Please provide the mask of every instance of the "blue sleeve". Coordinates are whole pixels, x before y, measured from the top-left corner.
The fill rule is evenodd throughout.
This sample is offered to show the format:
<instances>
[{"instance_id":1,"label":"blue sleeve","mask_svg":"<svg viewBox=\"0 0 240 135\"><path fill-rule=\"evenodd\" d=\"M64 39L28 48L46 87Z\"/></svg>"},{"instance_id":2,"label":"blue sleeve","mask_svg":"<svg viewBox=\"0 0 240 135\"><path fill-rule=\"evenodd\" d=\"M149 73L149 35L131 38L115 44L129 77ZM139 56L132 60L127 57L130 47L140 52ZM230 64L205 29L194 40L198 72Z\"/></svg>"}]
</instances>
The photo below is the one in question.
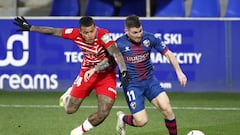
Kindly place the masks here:
<instances>
[{"instance_id":1,"label":"blue sleeve","mask_svg":"<svg viewBox=\"0 0 240 135\"><path fill-rule=\"evenodd\" d=\"M154 48L159 52L162 54L164 54L168 49L168 48L164 42L159 38L155 37L153 34L149 37L151 37L151 42L153 43L151 43L153 48Z\"/></svg>"},{"instance_id":2,"label":"blue sleeve","mask_svg":"<svg viewBox=\"0 0 240 135\"><path fill-rule=\"evenodd\" d=\"M119 49L120 53L121 51L121 54L124 49L124 46L123 48L124 44L127 44L123 42L125 41L121 38L123 37L121 37L116 40L116 44Z\"/></svg>"}]
</instances>

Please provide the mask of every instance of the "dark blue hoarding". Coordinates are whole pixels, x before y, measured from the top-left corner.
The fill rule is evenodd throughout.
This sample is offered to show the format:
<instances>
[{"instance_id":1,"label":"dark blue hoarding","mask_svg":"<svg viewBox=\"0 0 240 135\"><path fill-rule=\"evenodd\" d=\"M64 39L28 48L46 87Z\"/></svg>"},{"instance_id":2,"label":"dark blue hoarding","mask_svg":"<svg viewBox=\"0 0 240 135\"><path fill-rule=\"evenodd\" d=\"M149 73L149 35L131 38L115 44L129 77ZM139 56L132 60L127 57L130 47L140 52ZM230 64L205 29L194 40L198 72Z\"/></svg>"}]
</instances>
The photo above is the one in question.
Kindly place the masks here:
<instances>
[{"instance_id":1,"label":"dark blue hoarding","mask_svg":"<svg viewBox=\"0 0 240 135\"><path fill-rule=\"evenodd\" d=\"M181 87L178 82L175 72L165 57L155 51L151 54L151 58L154 65L155 73L161 85L169 91L186 91L190 92L201 91L240 91L240 72L237 70L240 69L240 62L237 55L239 49L238 40L240 33L240 20L198 20L180 19L168 20L164 19L142 18L143 30L154 33L156 37L161 38L175 54L183 70L186 74L188 78L188 83L186 87ZM17 27L13 25L11 17L6 19L0 19L1 26L0 37L0 89L9 90L34 90L39 91L43 90L52 91L62 91L67 89L73 82L81 67L82 55L81 51L71 41L56 37L41 34L33 32L16 32ZM55 27L78 27L78 18L61 19L57 18L27 18L32 25L37 25ZM107 29L111 32L111 36L115 39L124 34L124 18L115 18L111 19L101 18L96 18L96 25Z\"/></svg>"}]
</instances>

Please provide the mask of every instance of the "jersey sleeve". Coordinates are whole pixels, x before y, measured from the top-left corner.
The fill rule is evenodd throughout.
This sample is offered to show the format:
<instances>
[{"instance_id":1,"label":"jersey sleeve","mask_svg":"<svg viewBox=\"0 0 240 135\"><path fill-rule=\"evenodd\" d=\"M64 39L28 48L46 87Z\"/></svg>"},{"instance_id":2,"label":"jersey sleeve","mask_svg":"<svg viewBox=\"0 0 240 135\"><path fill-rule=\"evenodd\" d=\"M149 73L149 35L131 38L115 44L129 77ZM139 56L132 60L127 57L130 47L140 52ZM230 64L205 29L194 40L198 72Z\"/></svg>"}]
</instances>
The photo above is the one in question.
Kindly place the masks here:
<instances>
[{"instance_id":1,"label":"jersey sleeve","mask_svg":"<svg viewBox=\"0 0 240 135\"><path fill-rule=\"evenodd\" d=\"M64 28L62 32L62 37L66 39L69 39L74 40L78 35L79 37L80 32L79 29L75 28Z\"/></svg>"},{"instance_id":2,"label":"jersey sleeve","mask_svg":"<svg viewBox=\"0 0 240 135\"><path fill-rule=\"evenodd\" d=\"M166 45L161 39L156 37L153 35L152 36L153 48L154 48L163 55L170 49L166 46Z\"/></svg>"},{"instance_id":3,"label":"jersey sleeve","mask_svg":"<svg viewBox=\"0 0 240 135\"><path fill-rule=\"evenodd\" d=\"M99 37L100 40L104 47L107 48L112 45L116 43L115 42L111 37L109 31L102 29L101 30Z\"/></svg>"}]
</instances>

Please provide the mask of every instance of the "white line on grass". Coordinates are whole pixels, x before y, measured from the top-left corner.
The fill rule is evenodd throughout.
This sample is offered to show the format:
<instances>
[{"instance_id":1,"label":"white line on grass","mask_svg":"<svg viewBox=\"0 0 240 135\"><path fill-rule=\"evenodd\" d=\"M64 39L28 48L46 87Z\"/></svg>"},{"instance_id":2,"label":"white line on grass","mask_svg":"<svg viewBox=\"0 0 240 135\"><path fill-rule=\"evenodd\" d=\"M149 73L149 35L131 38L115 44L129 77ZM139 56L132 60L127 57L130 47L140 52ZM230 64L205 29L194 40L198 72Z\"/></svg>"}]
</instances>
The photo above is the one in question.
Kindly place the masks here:
<instances>
[{"instance_id":1,"label":"white line on grass","mask_svg":"<svg viewBox=\"0 0 240 135\"><path fill-rule=\"evenodd\" d=\"M231 107L173 107L173 109L178 110L208 110L225 111L240 111L240 108L235 107L229 108ZM61 108L57 105L20 105L14 104L10 105L6 104L0 104L0 107L3 108ZM129 107L125 106L113 106L113 108L118 109L125 109ZM81 106L81 108L97 108L97 106ZM145 108L154 109L156 108L153 107L148 107L148 106Z\"/></svg>"}]
</instances>

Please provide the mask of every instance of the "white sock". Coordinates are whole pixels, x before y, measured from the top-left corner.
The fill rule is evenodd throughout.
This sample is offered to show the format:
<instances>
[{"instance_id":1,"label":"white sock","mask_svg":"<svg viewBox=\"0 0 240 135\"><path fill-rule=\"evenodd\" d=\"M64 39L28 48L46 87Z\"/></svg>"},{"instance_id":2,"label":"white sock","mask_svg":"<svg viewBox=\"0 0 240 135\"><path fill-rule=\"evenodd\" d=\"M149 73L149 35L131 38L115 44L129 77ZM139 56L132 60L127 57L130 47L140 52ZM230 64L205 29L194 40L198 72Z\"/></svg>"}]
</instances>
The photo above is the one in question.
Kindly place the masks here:
<instances>
[{"instance_id":1,"label":"white sock","mask_svg":"<svg viewBox=\"0 0 240 135\"><path fill-rule=\"evenodd\" d=\"M86 119L81 126L82 130L85 130L85 132L91 130L93 128L94 128L92 124L87 120L89 119Z\"/></svg>"},{"instance_id":2,"label":"white sock","mask_svg":"<svg viewBox=\"0 0 240 135\"><path fill-rule=\"evenodd\" d=\"M75 132L80 135L92 129L93 128L94 128L90 122L89 122L87 118L81 125L74 129Z\"/></svg>"}]
</instances>

